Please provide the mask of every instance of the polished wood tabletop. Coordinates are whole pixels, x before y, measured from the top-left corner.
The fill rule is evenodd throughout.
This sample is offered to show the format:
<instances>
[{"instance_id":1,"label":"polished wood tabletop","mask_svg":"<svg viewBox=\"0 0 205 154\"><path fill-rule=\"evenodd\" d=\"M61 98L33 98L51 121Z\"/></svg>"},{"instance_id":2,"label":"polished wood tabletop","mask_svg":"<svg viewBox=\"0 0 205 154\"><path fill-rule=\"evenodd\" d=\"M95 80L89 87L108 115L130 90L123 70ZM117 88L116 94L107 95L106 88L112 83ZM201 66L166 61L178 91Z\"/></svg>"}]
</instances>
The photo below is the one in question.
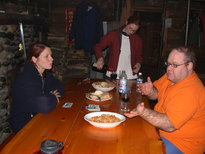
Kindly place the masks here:
<instances>
[{"instance_id":1,"label":"polished wood tabletop","mask_svg":"<svg viewBox=\"0 0 205 154\"><path fill-rule=\"evenodd\" d=\"M163 153L163 145L160 139L156 128L151 125L139 117L132 118L128 118L122 123L116 127L112 128L98 128L93 126L84 120L84 116L90 112L84 108L89 104L96 104L100 105L102 111L116 112L117 113L124 114L121 110L121 100L118 91L118 87L115 80L116 88L109 92L112 96L111 100L100 102L89 100L84 95L89 92L94 92L95 90L91 84L97 80L70 79L65 88L65 96L62 97L59 104L52 112L45 114L37 114L22 130L18 132L10 142L5 146L1 152L3 154L34 154L39 152L41 142L47 139L50 139L64 142L64 147L60 152L64 154L159 154ZM128 85L132 92L128 104L130 109L134 108L140 98L136 92L136 88L135 81L129 80ZM73 102L73 106L70 108L62 108L62 105L66 102ZM142 100L148 108L149 107L148 100L142 96Z\"/></svg>"}]
</instances>

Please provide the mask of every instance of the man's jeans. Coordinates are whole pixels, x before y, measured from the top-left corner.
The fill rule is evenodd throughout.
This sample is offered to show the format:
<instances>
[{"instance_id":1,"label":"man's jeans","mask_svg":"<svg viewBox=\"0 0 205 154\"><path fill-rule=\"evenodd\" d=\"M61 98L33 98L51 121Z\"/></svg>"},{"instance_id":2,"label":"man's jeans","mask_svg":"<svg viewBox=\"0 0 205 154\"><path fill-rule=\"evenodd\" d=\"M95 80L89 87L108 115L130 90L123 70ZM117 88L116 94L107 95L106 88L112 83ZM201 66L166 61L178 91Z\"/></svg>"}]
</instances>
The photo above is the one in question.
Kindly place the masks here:
<instances>
[{"instance_id":1,"label":"man's jeans","mask_svg":"<svg viewBox=\"0 0 205 154\"><path fill-rule=\"evenodd\" d=\"M161 137L162 140L166 148L166 154L183 154L183 152L181 151L173 144L165 138L163 137Z\"/></svg>"}]
</instances>

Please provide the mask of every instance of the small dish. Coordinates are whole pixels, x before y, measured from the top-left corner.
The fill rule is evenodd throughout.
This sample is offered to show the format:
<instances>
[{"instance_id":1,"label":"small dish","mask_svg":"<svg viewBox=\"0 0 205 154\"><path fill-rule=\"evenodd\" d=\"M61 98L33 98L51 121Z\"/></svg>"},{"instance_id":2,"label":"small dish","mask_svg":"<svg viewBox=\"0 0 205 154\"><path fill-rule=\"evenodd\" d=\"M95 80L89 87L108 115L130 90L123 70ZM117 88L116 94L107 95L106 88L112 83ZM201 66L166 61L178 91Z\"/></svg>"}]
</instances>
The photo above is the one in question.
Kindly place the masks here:
<instances>
[{"instance_id":1,"label":"small dish","mask_svg":"<svg viewBox=\"0 0 205 154\"><path fill-rule=\"evenodd\" d=\"M112 96L108 93L104 93L101 95L97 95L94 93L86 93L86 98L90 100L97 101L105 101L113 99L112 98Z\"/></svg>"}]
</instances>

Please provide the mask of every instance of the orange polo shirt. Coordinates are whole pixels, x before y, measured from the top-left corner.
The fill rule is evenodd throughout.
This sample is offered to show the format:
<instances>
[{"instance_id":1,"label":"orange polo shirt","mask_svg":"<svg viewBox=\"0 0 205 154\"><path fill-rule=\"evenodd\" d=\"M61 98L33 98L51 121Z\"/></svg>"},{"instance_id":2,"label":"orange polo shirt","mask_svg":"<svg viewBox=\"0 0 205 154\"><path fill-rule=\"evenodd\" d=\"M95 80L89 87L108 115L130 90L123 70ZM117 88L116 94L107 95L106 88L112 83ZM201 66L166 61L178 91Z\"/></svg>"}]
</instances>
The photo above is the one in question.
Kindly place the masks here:
<instances>
[{"instance_id":1,"label":"orange polo shirt","mask_svg":"<svg viewBox=\"0 0 205 154\"><path fill-rule=\"evenodd\" d=\"M176 129L176 130L172 132L168 132L160 130L160 135L166 138L182 151L186 154L202 154L205 150L205 88L195 72L183 80L176 84L171 85L171 81L167 80L167 74L163 75L160 79L154 82L154 84L158 90L158 102L155 107L155 110L159 112L167 115L169 119Z\"/></svg>"}]
</instances>

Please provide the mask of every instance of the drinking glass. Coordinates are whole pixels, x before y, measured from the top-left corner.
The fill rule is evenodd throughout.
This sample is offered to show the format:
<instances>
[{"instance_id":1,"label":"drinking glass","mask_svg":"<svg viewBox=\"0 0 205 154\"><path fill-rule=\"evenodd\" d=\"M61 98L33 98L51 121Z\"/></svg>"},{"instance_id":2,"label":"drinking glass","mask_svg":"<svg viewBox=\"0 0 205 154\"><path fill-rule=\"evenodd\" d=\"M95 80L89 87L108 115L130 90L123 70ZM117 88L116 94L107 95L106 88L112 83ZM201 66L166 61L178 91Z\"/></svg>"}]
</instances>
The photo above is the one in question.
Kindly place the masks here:
<instances>
[{"instance_id":1,"label":"drinking glass","mask_svg":"<svg viewBox=\"0 0 205 154\"><path fill-rule=\"evenodd\" d=\"M130 97L130 90L128 89L123 93L121 95L121 111L127 112L131 111L130 110L128 106L128 104Z\"/></svg>"},{"instance_id":2,"label":"drinking glass","mask_svg":"<svg viewBox=\"0 0 205 154\"><path fill-rule=\"evenodd\" d=\"M116 71L112 71L111 75L111 79L115 80L117 78L117 74Z\"/></svg>"}]
</instances>

